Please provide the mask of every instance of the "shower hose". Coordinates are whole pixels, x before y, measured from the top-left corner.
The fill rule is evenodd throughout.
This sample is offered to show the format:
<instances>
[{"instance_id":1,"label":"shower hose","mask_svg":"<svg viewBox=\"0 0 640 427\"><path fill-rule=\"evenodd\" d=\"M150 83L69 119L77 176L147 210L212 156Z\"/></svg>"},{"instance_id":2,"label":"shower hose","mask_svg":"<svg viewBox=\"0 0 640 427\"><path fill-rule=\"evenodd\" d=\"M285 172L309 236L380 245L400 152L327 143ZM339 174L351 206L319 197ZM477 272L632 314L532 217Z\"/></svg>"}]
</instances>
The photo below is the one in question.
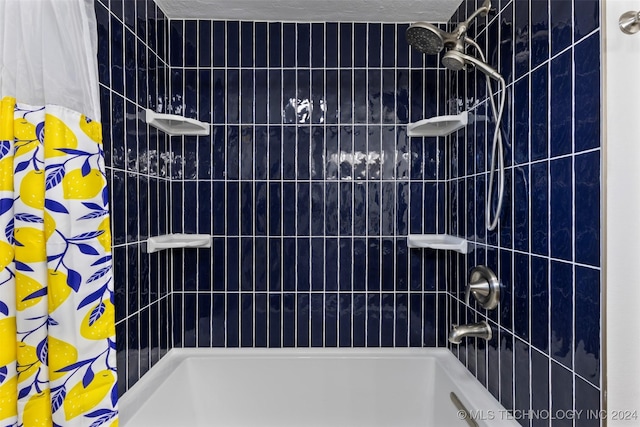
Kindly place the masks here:
<instances>
[{"instance_id":1,"label":"shower hose","mask_svg":"<svg viewBox=\"0 0 640 427\"><path fill-rule=\"evenodd\" d=\"M493 115L496 121L492 141L489 183L488 182L485 210L485 223L486 227L489 231L493 231L497 226L502 208L504 195L504 151L500 127L501 120L503 115L506 96L506 84L504 78L501 77L497 79L499 86L498 96L500 96L499 105L499 110L496 106L495 98L488 74L486 80L486 85ZM494 192L493 190L496 168L496 156L498 165L497 171L498 175L497 186L498 198L495 210L492 215L493 196ZM476 49L480 56L482 61L486 62L486 57L478 44L472 39L465 37L465 42L471 45Z\"/></svg>"}]
</instances>

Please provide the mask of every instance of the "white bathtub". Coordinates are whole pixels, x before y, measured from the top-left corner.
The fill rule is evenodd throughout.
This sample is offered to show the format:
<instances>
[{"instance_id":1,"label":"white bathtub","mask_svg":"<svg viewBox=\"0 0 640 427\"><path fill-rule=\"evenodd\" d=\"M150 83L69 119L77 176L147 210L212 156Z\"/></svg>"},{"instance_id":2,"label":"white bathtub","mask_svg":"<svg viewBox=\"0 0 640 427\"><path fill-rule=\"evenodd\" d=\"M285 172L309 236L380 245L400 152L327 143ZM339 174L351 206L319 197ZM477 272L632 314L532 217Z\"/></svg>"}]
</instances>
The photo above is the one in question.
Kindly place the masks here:
<instances>
[{"instance_id":1,"label":"white bathtub","mask_svg":"<svg viewBox=\"0 0 640 427\"><path fill-rule=\"evenodd\" d=\"M120 425L124 427L207 427L211 426L240 427L422 427L517 426L504 409L447 349L173 349L120 399ZM460 411L463 406L474 421L466 420Z\"/></svg>"}]
</instances>

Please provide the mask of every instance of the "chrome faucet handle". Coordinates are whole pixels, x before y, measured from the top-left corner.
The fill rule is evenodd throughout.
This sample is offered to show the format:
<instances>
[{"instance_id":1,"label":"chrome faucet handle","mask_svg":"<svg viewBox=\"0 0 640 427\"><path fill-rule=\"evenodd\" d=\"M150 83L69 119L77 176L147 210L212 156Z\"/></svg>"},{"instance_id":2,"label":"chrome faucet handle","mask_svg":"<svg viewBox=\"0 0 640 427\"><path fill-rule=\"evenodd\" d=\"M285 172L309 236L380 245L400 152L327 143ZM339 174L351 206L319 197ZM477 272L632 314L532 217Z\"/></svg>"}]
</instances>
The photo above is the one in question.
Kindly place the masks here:
<instances>
[{"instance_id":1,"label":"chrome faucet handle","mask_svg":"<svg viewBox=\"0 0 640 427\"><path fill-rule=\"evenodd\" d=\"M465 292L465 302L468 306L470 302L470 296L472 292L475 299L479 301L479 296L485 298L489 295L491 291L489 282L484 278L481 277L473 281L470 281L467 286Z\"/></svg>"},{"instance_id":2,"label":"chrome faucet handle","mask_svg":"<svg viewBox=\"0 0 640 427\"><path fill-rule=\"evenodd\" d=\"M481 265L473 268L471 272L469 282L465 291L465 302L468 306L470 302L470 296L472 293L474 297L483 308L489 310L496 308L499 301L500 293L500 285L496 276L490 268Z\"/></svg>"}]
</instances>

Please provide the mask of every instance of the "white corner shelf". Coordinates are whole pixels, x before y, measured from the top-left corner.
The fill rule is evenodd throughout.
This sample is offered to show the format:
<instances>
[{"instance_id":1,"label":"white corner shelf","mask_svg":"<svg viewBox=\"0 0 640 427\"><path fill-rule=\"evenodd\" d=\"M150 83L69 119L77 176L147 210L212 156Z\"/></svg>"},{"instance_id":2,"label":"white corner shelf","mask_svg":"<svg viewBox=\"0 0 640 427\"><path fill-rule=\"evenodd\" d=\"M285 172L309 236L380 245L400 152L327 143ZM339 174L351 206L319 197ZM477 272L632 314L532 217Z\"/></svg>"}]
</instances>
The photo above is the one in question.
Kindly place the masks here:
<instances>
[{"instance_id":1,"label":"white corner shelf","mask_svg":"<svg viewBox=\"0 0 640 427\"><path fill-rule=\"evenodd\" d=\"M465 254L470 252L468 242L466 239L461 238L445 234L411 234L407 236L407 246L410 248L427 248L447 250L451 250Z\"/></svg>"},{"instance_id":2,"label":"white corner shelf","mask_svg":"<svg viewBox=\"0 0 640 427\"><path fill-rule=\"evenodd\" d=\"M148 238L147 243L147 253L153 253L163 249L180 248L211 248L211 235L201 234L168 234Z\"/></svg>"},{"instance_id":3,"label":"white corner shelf","mask_svg":"<svg viewBox=\"0 0 640 427\"><path fill-rule=\"evenodd\" d=\"M409 137L439 137L446 136L466 126L468 122L468 113L465 111L459 114L453 115L439 116L421 120L407 125L407 133Z\"/></svg>"},{"instance_id":4,"label":"white corner shelf","mask_svg":"<svg viewBox=\"0 0 640 427\"><path fill-rule=\"evenodd\" d=\"M184 135L198 135L202 136L209 135L210 131L210 125L206 123L197 120L176 115L157 113L150 109L143 110L142 119L148 124L166 133L171 136Z\"/></svg>"}]
</instances>

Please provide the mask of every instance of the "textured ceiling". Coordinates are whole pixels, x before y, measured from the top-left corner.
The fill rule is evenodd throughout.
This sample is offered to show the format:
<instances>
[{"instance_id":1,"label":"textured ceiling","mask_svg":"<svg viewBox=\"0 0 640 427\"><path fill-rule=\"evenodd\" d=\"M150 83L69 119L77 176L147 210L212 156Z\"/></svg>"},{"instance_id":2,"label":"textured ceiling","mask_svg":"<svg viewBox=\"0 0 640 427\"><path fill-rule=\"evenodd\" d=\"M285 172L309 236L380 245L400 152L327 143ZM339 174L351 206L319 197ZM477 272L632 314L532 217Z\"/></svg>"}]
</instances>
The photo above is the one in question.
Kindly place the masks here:
<instances>
[{"instance_id":1,"label":"textured ceiling","mask_svg":"<svg viewBox=\"0 0 640 427\"><path fill-rule=\"evenodd\" d=\"M169 18L195 18L241 20L284 21L323 22L343 21L348 22L411 22L416 21L447 22L462 0L155 0Z\"/></svg>"}]
</instances>

